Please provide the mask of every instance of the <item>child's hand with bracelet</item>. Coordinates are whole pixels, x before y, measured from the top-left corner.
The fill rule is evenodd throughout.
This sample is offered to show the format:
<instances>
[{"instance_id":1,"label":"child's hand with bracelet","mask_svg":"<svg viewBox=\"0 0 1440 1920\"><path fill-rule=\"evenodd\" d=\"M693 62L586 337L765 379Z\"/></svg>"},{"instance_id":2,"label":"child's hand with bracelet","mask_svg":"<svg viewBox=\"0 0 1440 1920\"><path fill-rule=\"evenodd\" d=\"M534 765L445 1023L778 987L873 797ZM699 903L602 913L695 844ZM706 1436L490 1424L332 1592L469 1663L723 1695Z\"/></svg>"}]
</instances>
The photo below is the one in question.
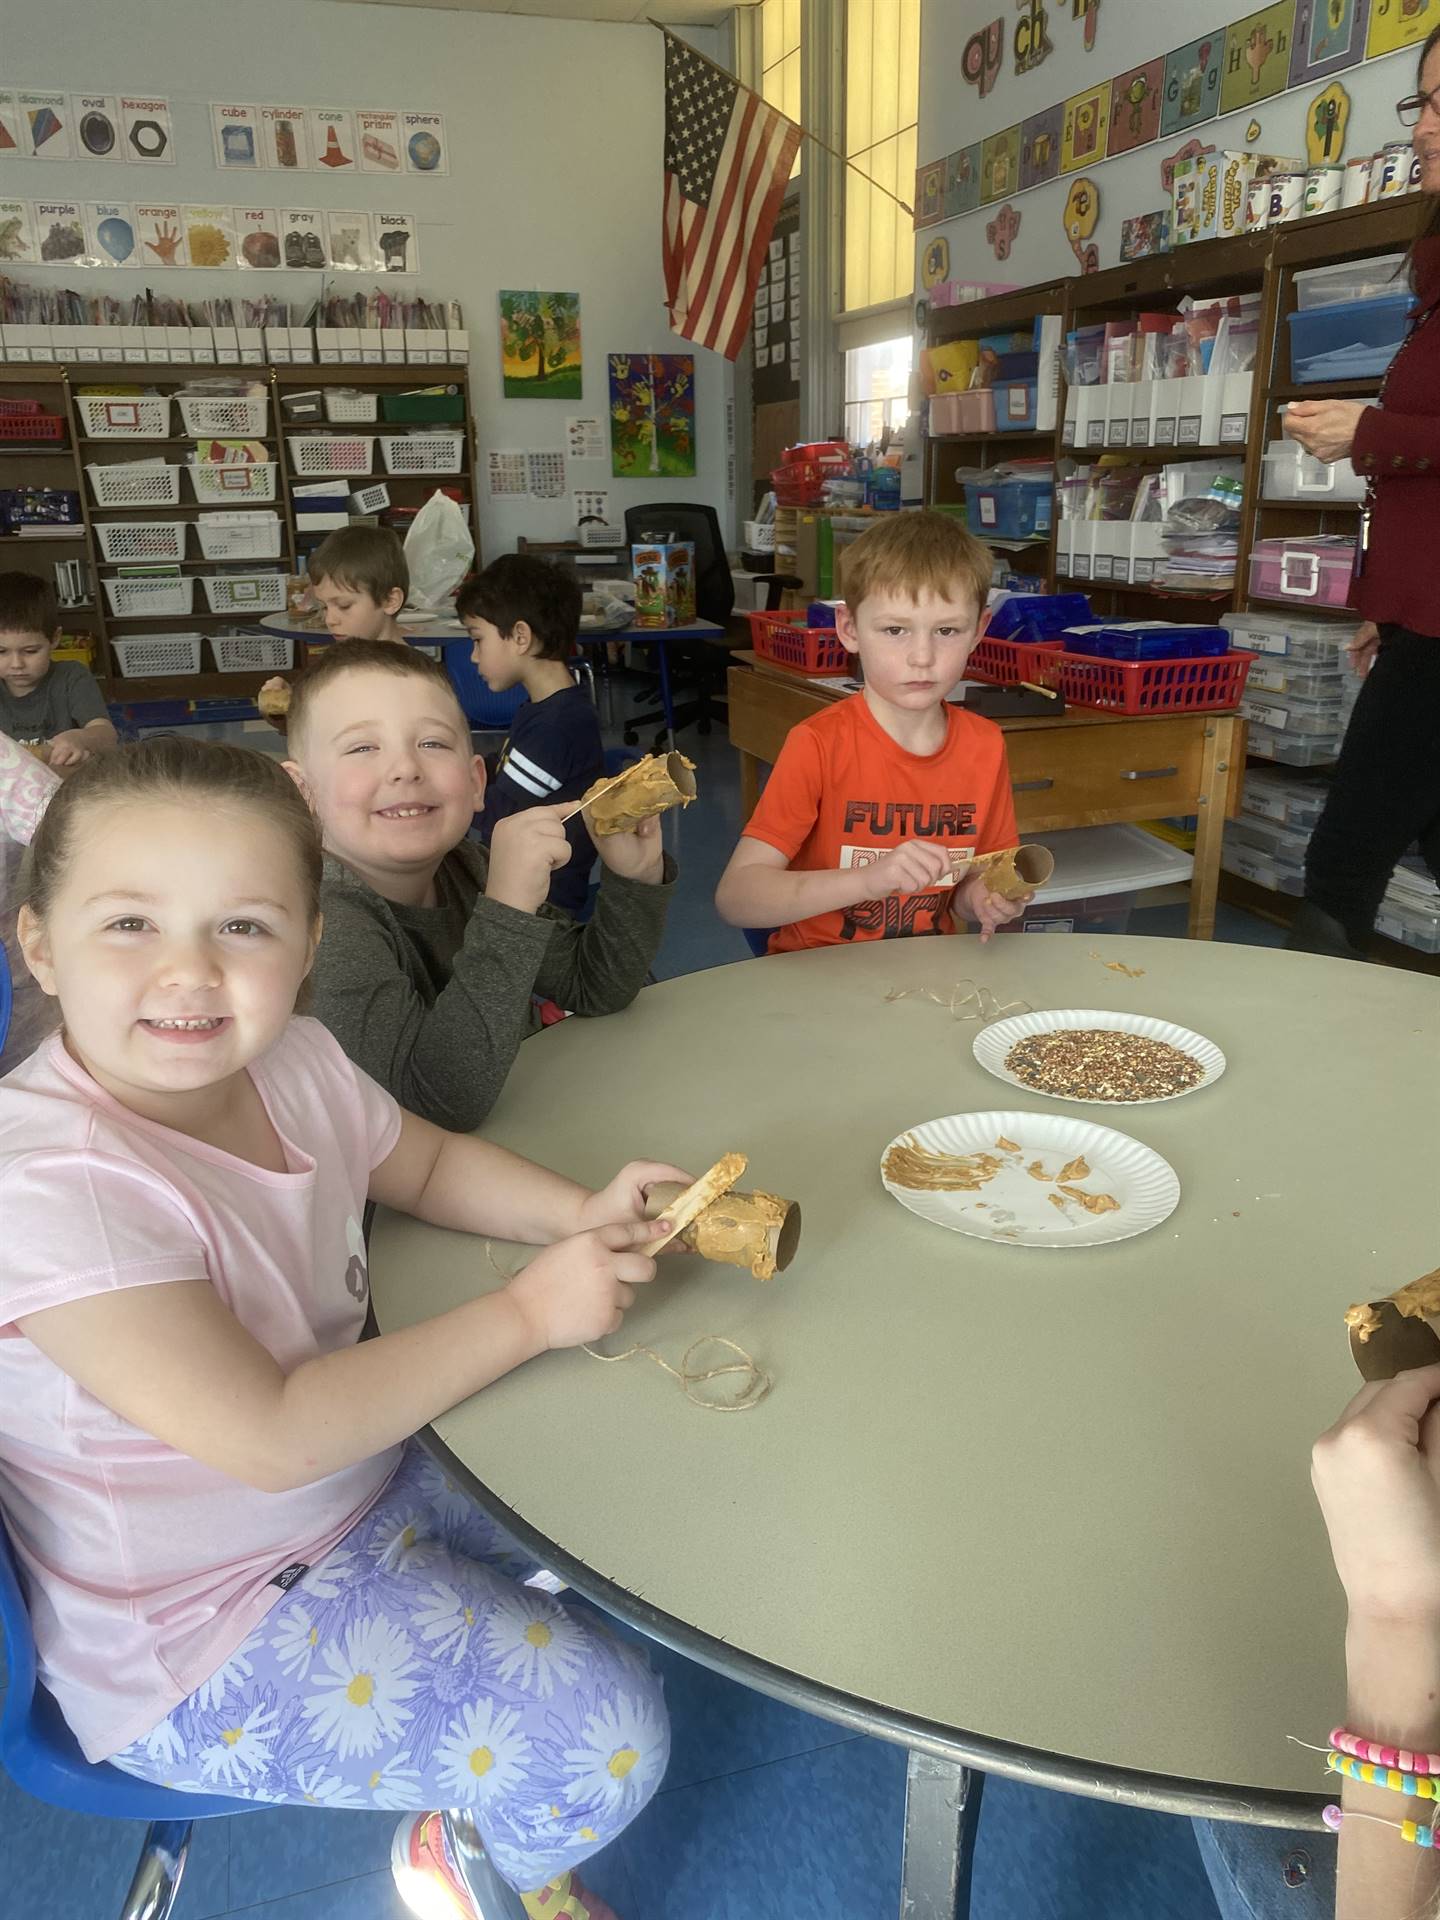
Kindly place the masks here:
<instances>
[{"instance_id":1,"label":"child's hand with bracelet","mask_svg":"<svg viewBox=\"0 0 1440 1920\"><path fill-rule=\"evenodd\" d=\"M984 871L970 874L957 888L954 901L954 911L957 919L979 923L981 942L987 941L1000 926L1021 916L1034 894L1026 893L1015 899L1009 899L990 890Z\"/></svg>"}]
</instances>

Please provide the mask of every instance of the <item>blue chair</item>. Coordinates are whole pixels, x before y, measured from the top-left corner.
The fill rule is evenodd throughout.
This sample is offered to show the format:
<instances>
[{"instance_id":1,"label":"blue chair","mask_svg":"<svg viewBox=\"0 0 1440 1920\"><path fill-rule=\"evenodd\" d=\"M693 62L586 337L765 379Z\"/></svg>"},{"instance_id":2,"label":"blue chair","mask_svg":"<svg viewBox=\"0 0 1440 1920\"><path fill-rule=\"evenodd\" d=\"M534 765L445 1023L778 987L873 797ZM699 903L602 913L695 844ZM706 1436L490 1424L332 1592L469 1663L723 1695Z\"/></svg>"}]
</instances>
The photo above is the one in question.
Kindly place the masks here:
<instances>
[{"instance_id":1,"label":"blue chair","mask_svg":"<svg viewBox=\"0 0 1440 1920\"><path fill-rule=\"evenodd\" d=\"M740 929L754 957L765 957L768 953L768 943L776 928L744 928Z\"/></svg>"},{"instance_id":2,"label":"blue chair","mask_svg":"<svg viewBox=\"0 0 1440 1920\"><path fill-rule=\"evenodd\" d=\"M262 1803L174 1791L138 1779L109 1764L87 1762L52 1696L37 1682L35 1649L28 1613L8 1535L0 1520L0 1634L8 1665L8 1686L0 1712L0 1762L16 1784L42 1802L71 1812L149 1822L140 1858L118 1920L167 1920L181 1884L193 1821L256 1810Z\"/></svg>"},{"instance_id":3,"label":"blue chair","mask_svg":"<svg viewBox=\"0 0 1440 1920\"><path fill-rule=\"evenodd\" d=\"M445 642L442 649L445 668L463 711L472 728L482 731L504 732L508 729L520 707L529 697L522 685L498 693L492 690L474 665L471 642L467 639Z\"/></svg>"},{"instance_id":4,"label":"blue chair","mask_svg":"<svg viewBox=\"0 0 1440 1920\"><path fill-rule=\"evenodd\" d=\"M0 941L0 1056L4 1053L13 1007L13 988L8 954Z\"/></svg>"}]
</instances>

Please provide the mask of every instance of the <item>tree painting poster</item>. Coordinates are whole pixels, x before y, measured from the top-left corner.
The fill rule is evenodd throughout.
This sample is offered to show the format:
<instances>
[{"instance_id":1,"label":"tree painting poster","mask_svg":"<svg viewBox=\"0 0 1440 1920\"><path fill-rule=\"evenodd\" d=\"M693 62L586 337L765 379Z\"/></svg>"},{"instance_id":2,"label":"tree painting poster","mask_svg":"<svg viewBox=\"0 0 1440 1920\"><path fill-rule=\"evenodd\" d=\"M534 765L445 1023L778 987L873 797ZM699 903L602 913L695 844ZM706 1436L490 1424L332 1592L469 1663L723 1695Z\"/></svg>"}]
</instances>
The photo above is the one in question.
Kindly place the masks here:
<instances>
[{"instance_id":1,"label":"tree painting poster","mask_svg":"<svg viewBox=\"0 0 1440 1920\"><path fill-rule=\"evenodd\" d=\"M683 354L613 354L609 356L610 413L612 474L625 477L686 477L695 475L694 358Z\"/></svg>"},{"instance_id":2,"label":"tree painting poster","mask_svg":"<svg viewBox=\"0 0 1440 1920\"><path fill-rule=\"evenodd\" d=\"M578 292L500 291L502 378L505 398L581 398L582 391L580 304Z\"/></svg>"}]
</instances>

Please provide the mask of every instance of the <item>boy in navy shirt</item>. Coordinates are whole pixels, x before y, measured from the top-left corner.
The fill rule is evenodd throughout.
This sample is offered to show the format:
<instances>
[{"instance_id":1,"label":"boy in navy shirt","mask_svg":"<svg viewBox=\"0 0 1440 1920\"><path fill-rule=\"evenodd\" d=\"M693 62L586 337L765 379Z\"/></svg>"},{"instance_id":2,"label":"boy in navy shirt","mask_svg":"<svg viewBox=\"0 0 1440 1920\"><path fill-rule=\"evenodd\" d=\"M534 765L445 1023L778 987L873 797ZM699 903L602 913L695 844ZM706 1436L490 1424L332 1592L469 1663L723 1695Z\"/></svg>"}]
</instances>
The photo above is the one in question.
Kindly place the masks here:
<instances>
[{"instance_id":1,"label":"boy in navy shirt","mask_svg":"<svg viewBox=\"0 0 1440 1920\"><path fill-rule=\"evenodd\" d=\"M599 719L586 693L575 684L567 662L575 650L584 596L574 572L530 555L510 554L501 556L460 588L456 610L472 640L474 664L494 692L522 684L530 698L517 711L487 790L479 828L487 846L497 822L518 810L576 800L605 771ZM576 815L565 827L573 849L571 860L553 874L549 902L576 916L584 907L595 850L582 815Z\"/></svg>"}]
</instances>

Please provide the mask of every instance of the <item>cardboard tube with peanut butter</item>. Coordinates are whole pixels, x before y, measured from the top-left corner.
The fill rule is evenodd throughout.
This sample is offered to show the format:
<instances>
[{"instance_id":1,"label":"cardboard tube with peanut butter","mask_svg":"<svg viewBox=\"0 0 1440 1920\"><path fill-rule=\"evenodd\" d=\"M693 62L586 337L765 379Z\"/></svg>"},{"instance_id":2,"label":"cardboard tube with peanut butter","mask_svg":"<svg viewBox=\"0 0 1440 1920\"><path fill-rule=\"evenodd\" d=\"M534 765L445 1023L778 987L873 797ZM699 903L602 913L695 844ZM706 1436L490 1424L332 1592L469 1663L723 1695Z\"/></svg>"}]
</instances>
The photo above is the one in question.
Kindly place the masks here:
<instances>
[{"instance_id":1,"label":"cardboard tube with peanut butter","mask_svg":"<svg viewBox=\"0 0 1440 1920\"><path fill-rule=\"evenodd\" d=\"M1380 1300L1353 1305L1345 1314L1352 1356L1364 1380L1373 1381L1390 1379L1400 1372L1440 1362L1440 1269L1434 1270Z\"/></svg>"},{"instance_id":2,"label":"cardboard tube with peanut butter","mask_svg":"<svg viewBox=\"0 0 1440 1920\"><path fill-rule=\"evenodd\" d=\"M967 857L962 853L951 853L956 879L964 880L975 872L984 872L989 890L1011 901L1029 894L1049 880L1054 871L1054 858L1047 848L1034 843Z\"/></svg>"},{"instance_id":3,"label":"cardboard tube with peanut butter","mask_svg":"<svg viewBox=\"0 0 1440 1920\"><path fill-rule=\"evenodd\" d=\"M765 1192L732 1190L719 1197L677 1235L679 1242L705 1259L749 1269L756 1279L767 1280L788 1267L798 1247L801 1227L799 1204ZM679 1183L669 1182L652 1186L647 1199L647 1218L659 1219L685 1190Z\"/></svg>"},{"instance_id":4,"label":"cardboard tube with peanut butter","mask_svg":"<svg viewBox=\"0 0 1440 1920\"><path fill-rule=\"evenodd\" d=\"M584 810L591 833L603 837L633 830L638 821L663 813L674 806L686 807L698 796L693 763L683 754L674 750L666 754L646 756L615 779L595 783L577 803L575 811Z\"/></svg>"}]
</instances>

